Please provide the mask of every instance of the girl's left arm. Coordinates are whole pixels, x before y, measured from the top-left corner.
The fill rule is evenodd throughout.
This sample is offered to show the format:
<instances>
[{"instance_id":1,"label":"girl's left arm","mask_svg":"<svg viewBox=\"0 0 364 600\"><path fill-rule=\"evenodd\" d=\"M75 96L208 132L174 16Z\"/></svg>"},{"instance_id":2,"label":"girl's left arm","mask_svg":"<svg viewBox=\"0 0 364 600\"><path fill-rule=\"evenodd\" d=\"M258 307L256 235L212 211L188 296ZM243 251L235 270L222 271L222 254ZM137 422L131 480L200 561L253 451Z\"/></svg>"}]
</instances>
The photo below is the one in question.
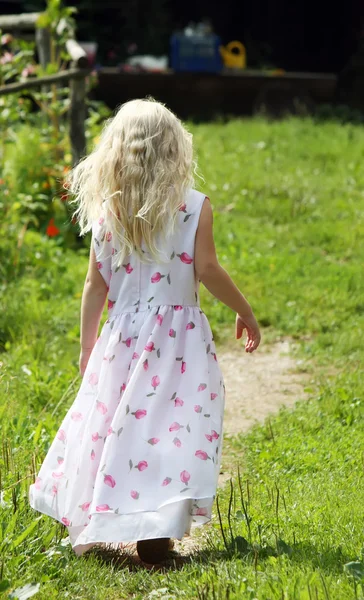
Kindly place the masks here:
<instances>
[{"instance_id":1,"label":"girl's left arm","mask_svg":"<svg viewBox=\"0 0 364 600\"><path fill-rule=\"evenodd\" d=\"M89 358L97 338L99 326L108 291L107 286L97 267L97 262L93 246L91 243L88 270L83 290L81 308L81 315L80 340L81 350L79 364L81 377L86 369Z\"/></svg>"}]
</instances>

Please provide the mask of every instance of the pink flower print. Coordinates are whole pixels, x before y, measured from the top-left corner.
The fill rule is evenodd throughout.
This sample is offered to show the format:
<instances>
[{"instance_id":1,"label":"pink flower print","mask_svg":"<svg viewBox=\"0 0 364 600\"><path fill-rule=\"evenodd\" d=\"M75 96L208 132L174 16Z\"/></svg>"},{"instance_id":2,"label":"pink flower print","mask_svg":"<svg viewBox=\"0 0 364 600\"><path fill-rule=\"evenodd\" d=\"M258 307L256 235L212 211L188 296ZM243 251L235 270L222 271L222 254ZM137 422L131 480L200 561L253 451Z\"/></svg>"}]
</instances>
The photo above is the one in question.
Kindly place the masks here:
<instances>
[{"instance_id":1,"label":"pink flower print","mask_svg":"<svg viewBox=\"0 0 364 600\"><path fill-rule=\"evenodd\" d=\"M112 310L115 304L115 301L109 300L108 301L108 310Z\"/></svg>"},{"instance_id":2,"label":"pink flower print","mask_svg":"<svg viewBox=\"0 0 364 600\"><path fill-rule=\"evenodd\" d=\"M180 478L182 482L183 483L187 485L191 477L189 472L185 470L183 470L180 474Z\"/></svg>"},{"instance_id":3,"label":"pink flower print","mask_svg":"<svg viewBox=\"0 0 364 600\"><path fill-rule=\"evenodd\" d=\"M159 444L160 439L158 438L153 437L148 440L148 443L153 446L157 444L158 442Z\"/></svg>"},{"instance_id":4,"label":"pink flower print","mask_svg":"<svg viewBox=\"0 0 364 600\"><path fill-rule=\"evenodd\" d=\"M184 203L179 209L179 211L184 212L186 212L186 204Z\"/></svg>"},{"instance_id":5,"label":"pink flower print","mask_svg":"<svg viewBox=\"0 0 364 600\"><path fill-rule=\"evenodd\" d=\"M99 436L98 432L94 433L92 435L92 440L93 442L97 442L98 440L101 436Z\"/></svg>"},{"instance_id":6,"label":"pink flower print","mask_svg":"<svg viewBox=\"0 0 364 600\"><path fill-rule=\"evenodd\" d=\"M146 359L143 363L143 367L145 371L147 371L149 366L148 361L148 359Z\"/></svg>"},{"instance_id":7,"label":"pink flower print","mask_svg":"<svg viewBox=\"0 0 364 600\"><path fill-rule=\"evenodd\" d=\"M96 512L107 512L105 511L111 510L110 506L107 504L96 505ZM89 518L92 516L91 514Z\"/></svg>"},{"instance_id":8,"label":"pink flower print","mask_svg":"<svg viewBox=\"0 0 364 600\"><path fill-rule=\"evenodd\" d=\"M61 441L65 441L66 439L66 434L64 430L62 429L60 429L57 434L57 439L59 439Z\"/></svg>"},{"instance_id":9,"label":"pink flower print","mask_svg":"<svg viewBox=\"0 0 364 600\"><path fill-rule=\"evenodd\" d=\"M183 306L181 305L174 305L174 310L177 311L183 310Z\"/></svg>"},{"instance_id":10,"label":"pink flower print","mask_svg":"<svg viewBox=\"0 0 364 600\"><path fill-rule=\"evenodd\" d=\"M154 390L160 385L160 379L158 375L152 377L151 384Z\"/></svg>"},{"instance_id":11,"label":"pink flower print","mask_svg":"<svg viewBox=\"0 0 364 600\"><path fill-rule=\"evenodd\" d=\"M177 447L180 448L182 445L181 440L179 438L175 437L173 440L173 444Z\"/></svg>"},{"instance_id":12,"label":"pink flower print","mask_svg":"<svg viewBox=\"0 0 364 600\"><path fill-rule=\"evenodd\" d=\"M209 434L205 434L206 439L210 442L212 442L213 438L213 436Z\"/></svg>"},{"instance_id":13,"label":"pink flower print","mask_svg":"<svg viewBox=\"0 0 364 600\"><path fill-rule=\"evenodd\" d=\"M122 342L125 343L126 347L129 348L130 348L132 342L132 338L130 337L128 338L124 341Z\"/></svg>"},{"instance_id":14,"label":"pink flower print","mask_svg":"<svg viewBox=\"0 0 364 600\"><path fill-rule=\"evenodd\" d=\"M188 265L192 263L193 262L193 258L192 258L185 252L182 253L177 255L184 264L188 264Z\"/></svg>"},{"instance_id":15,"label":"pink flower print","mask_svg":"<svg viewBox=\"0 0 364 600\"><path fill-rule=\"evenodd\" d=\"M51 493L55 496L58 492L58 487L55 485L53 485L51 489Z\"/></svg>"},{"instance_id":16,"label":"pink flower print","mask_svg":"<svg viewBox=\"0 0 364 600\"><path fill-rule=\"evenodd\" d=\"M91 502L84 502L80 507L82 511L88 511L89 508L91 504Z\"/></svg>"},{"instance_id":17,"label":"pink flower print","mask_svg":"<svg viewBox=\"0 0 364 600\"><path fill-rule=\"evenodd\" d=\"M133 359L139 359L139 354L138 354L135 352L134 351L132 358Z\"/></svg>"},{"instance_id":18,"label":"pink flower print","mask_svg":"<svg viewBox=\"0 0 364 600\"><path fill-rule=\"evenodd\" d=\"M120 388L120 392L121 394L125 391L126 387L126 383L124 382L121 386Z\"/></svg>"},{"instance_id":19,"label":"pink flower print","mask_svg":"<svg viewBox=\"0 0 364 600\"><path fill-rule=\"evenodd\" d=\"M113 488L115 487L116 483L114 479L111 475L104 475L104 483L110 487Z\"/></svg>"},{"instance_id":20,"label":"pink flower print","mask_svg":"<svg viewBox=\"0 0 364 600\"><path fill-rule=\"evenodd\" d=\"M99 225L102 225L104 223L104 219L105 218L101 217L98 222Z\"/></svg>"},{"instance_id":21,"label":"pink flower print","mask_svg":"<svg viewBox=\"0 0 364 600\"><path fill-rule=\"evenodd\" d=\"M209 457L207 453L205 451L201 450L197 450L194 455L202 460L206 461Z\"/></svg>"},{"instance_id":22,"label":"pink flower print","mask_svg":"<svg viewBox=\"0 0 364 600\"><path fill-rule=\"evenodd\" d=\"M217 358L216 353L212 353L213 356L215 361L217 361Z\"/></svg>"},{"instance_id":23,"label":"pink flower print","mask_svg":"<svg viewBox=\"0 0 364 600\"><path fill-rule=\"evenodd\" d=\"M107 410L108 410L106 406L103 402L99 401L96 401L97 407L97 411L98 411L102 414L106 414Z\"/></svg>"},{"instance_id":24,"label":"pink flower print","mask_svg":"<svg viewBox=\"0 0 364 600\"><path fill-rule=\"evenodd\" d=\"M145 351L152 352L154 349L154 342L148 342L146 346L145 347Z\"/></svg>"},{"instance_id":25,"label":"pink flower print","mask_svg":"<svg viewBox=\"0 0 364 600\"><path fill-rule=\"evenodd\" d=\"M195 325L192 321L190 322L186 325L186 330L191 330L195 328Z\"/></svg>"},{"instance_id":26,"label":"pink flower print","mask_svg":"<svg viewBox=\"0 0 364 600\"><path fill-rule=\"evenodd\" d=\"M107 431L107 436L108 436L114 433L113 428L111 427L109 427Z\"/></svg>"},{"instance_id":27,"label":"pink flower print","mask_svg":"<svg viewBox=\"0 0 364 600\"><path fill-rule=\"evenodd\" d=\"M96 264L98 270L101 270L103 265L102 266L102 262L97 262L97 266Z\"/></svg>"},{"instance_id":28,"label":"pink flower print","mask_svg":"<svg viewBox=\"0 0 364 600\"><path fill-rule=\"evenodd\" d=\"M41 490L41 480L42 482L41 478L37 477L34 484L35 489L39 490L40 488Z\"/></svg>"},{"instance_id":29,"label":"pink flower print","mask_svg":"<svg viewBox=\"0 0 364 600\"><path fill-rule=\"evenodd\" d=\"M170 329L169 332L169 337L174 338L176 337L176 331L174 329Z\"/></svg>"},{"instance_id":30,"label":"pink flower print","mask_svg":"<svg viewBox=\"0 0 364 600\"><path fill-rule=\"evenodd\" d=\"M197 413L201 413L202 411L202 406L200 405L195 405L194 407L194 411Z\"/></svg>"},{"instance_id":31,"label":"pink flower print","mask_svg":"<svg viewBox=\"0 0 364 600\"><path fill-rule=\"evenodd\" d=\"M137 420L141 419L147 415L147 411L143 409L139 409L134 413L131 414L134 415Z\"/></svg>"},{"instance_id":32,"label":"pink flower print","mask_svg":"<svg viewBox=\"0 0 364 600\"><path fill-rule=\"evenodd\" d=\"M157 317L157 324L161 326L163 322L163 316L160 314L158 314Z\"/></svg>"},{"instance_id":33,"label":"pink flower print","mask_svg":"<svg viewBox=\"0 0 364 600\"><path fill-rule=\"evenodd\" d=\"M185 373L186 369L186 362L182 361L181 366L181 372L182 374Z\"/></svg>"},{"instance_id":34,"label":"pink flower print","mask_svg":"<svg viewBox=\"0 0 364 600\"><path fill-rule=\"evenodd\" d=\"M135 500L139 499L139 492L135 490L131 490L130 494L133 499Z\"/></svg>"},{"instance_id":35,"label":"pink flower print","mask_svg":"<svg viewBox=\"0 0 364 600\"><path fill-rule=\"evenodd\" d=\"M61 521L65 526L69 527L71 522L70 521L68 518L64 517L62 517Z\"/></svg>"},{"instance_id":36,"label":"pink flower print","mask_svg":"<svg viewBox=\"0 0 364 600\"><path fill-rule=\"evenodd\" d=\"M88 380L91 385L97 385L98 381L98 377L97 373L91 373Z\"/></svg>"},{"instance_id":37,"label":"pink flower print","mask_svg":"<svg viewBox=\"0 0 364 600\"><path fill-rule=\"evenodd\" d=\"M179 431L183 426L181 425L177 422L173 422L169 428L170 433L171 432L175 431Z\"/></svg>"},{"instance_id":38,"label":"pink flower print","mask_svg":"<svg viewBox=\"0 0 364 600\"><path fill-rule=\"evenodd\" d=\"M95 452L92 448L91 453L91 460L94 460L95 458Z\"/></svg>"},{"instance_id":39,"label":"pink flower print","mask_svg":"<svg viewBox=\"0 0 364 600\"><path fill-rule=\"evenodd\" d=\"M130 263L127 264L122 266L125 268L126 274L131 274L133 270L133 269L130 264Z\"/></svg>"},{"instance_id":40,"label":"pink flower print","mask_svg":"<svg viewBox=\"0 0 364 600\"><path fill-rule=\"evenodd\" d=\"M211 393L211 400L214 400L218 395L219 394L213 393Z\"/></svg>"},{"instance_id":41,"label":"pink flower print","mask_svg":"<svg viewBox=\"0 0 364 600\"><path fill-rule=\"evenodd\" d=\"M151 278L151 283L157 283L165 276L158 272L157 272L153 274Z\"/></svg>"},{"instance_id":42,"label":"pink flower print","mask_svg":"<svg viewBox=\"0 0 364 600\"><path fill-rule=\"evenodd\" d=\"M204 391L206 389L207 385L205 383L201 383L198 387L198 391L201 392L199 391Z\"/></svg>"},{"instance_id":43,"label":"pink flower print","mask_svg":"<svg viewBox=\"0 0 364 600\"><path fill-rule=\"evenodd\" d=\"M81 421L83 417L82 413L78 412L73 412L71 415L71 419L75 421Z\"/></svg>"},{"instance_id":44,"label":"pink flower print","mask_svg":"<svg viewBox=\"0 0 364 600\"><path fill-rule=\"evenodd\" d=\"M219 440L220 435L214 430L211 431L212 438L217 440L218 438Z\"/></svg>"},{"instance_id":45,"label":"pink flower print","mask_svg":"<svg viewBox=\"0 0 364 600\"><path fill-rule=\"evenodd\" d=\"M195 513L196 516L206 516L208 515L208 511L207 508L200 507L202 508L198 508Z\"/></svg>"},{"instance_id":46,"label":"pink flower print","mask_svg":"<svg viewBox=\"0 0 364 600\"><path fill-rule=\"evenodd\" d=\"M110 242L112 238L112 234L111 232L107 232L105 236L106 242Z\"/></svg>"},{"instance_id":47,"label":"pink flower print","mask_svg":"<svg viewBox=\"0 0 364 600\"><path fill-rule=\"evenodd\" d=\"M61 479L59 478L63 477L64 473L62 472L52 472L52 477L56 479Z\"/></svg>"},{"instance_id":48,"label":"pink flower print","mask_svg":"<svg viewBox=\"0 0 364 600\"><path fill-rule=\"evenodd\" d=\"M162 485L164 487L170 484L172 480L170 477L167 477L163 480Z\"/></svg>"},{"instance_id":49,"label":"pink flower print","mask_svg":"<svg viewBox=\"0 0 364 600\"><path fill-rule=\"evenodd\" d=\"M58 455L57 460L58 464L62 464L64 462L64 458L59 456Z\"/></svg>"},{"instance_id":50,"label":"pink flower print","mask_svg":"<svg viewBox=\"0 0 364 600\"><path fill-rule=\"evenodd\" d=\"M116 248L112 248L111 254L112 254L113 257L115 255L117 251L116 252Z\"/></svg>"},{"instance_id":51,"label":"pink flower print","mask_svg":"<svg viewBox=\"0 0 364 600\"><path fill-rule=\"evenodd\" d=\"M182 407L184 405L184 401L181 399L177 397L175 400L175 407Z\"/></svg>"},{"instance_id":52,"label":"pink flower print","mask_svg":"<svg viewBox=\"0 0 364 600\"><path fill-rule=\"evenodd\" d=\"M144 461L140 461L137 465L136 468L141 472L148 468L148 464L147 461L143 460Z\"/></svg>"}]
</instances>

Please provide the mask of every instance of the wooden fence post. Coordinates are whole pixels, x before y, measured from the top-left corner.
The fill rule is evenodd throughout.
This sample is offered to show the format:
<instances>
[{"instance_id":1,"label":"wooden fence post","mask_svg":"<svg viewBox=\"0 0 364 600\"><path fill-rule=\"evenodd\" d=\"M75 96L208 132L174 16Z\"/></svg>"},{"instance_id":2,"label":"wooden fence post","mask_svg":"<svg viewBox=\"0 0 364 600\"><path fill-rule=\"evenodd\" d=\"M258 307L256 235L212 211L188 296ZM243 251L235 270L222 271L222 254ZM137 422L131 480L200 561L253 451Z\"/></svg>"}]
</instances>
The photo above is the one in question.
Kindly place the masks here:
<instances>
[{"instance_id":1,"label":"wooden fence post","mask_svg":"<svg viewBox=\"0 0 364 600\"><path fill-rule=\"evenodd\" d=\"M86 120L86 77L80 78L72 78L70 82L70 108L69 112L70 130L70 136L72 151L72 161L73 165L77 164L81 158L85 155L86 151L85 118ZM88 61L86 53L76 41L71 39L66 42L67 50L72 59L72 67L82 69L88 67Z\"/></svg>"},{"instance_id":2,"label":"wooden fence post","mask_svg":"<svg viewBox=\"0 0 364 600\"><path fill-rule=\"evenodd\" d=\"M70 82L70 109L69 113L70 127L70 136L72 151L72 162L74 166L85 155L86 151L85 121L86 115L86 105L85 101L86 97L86 81L84 77L80 78L73 78Z\"/></svg>"}]
</instances>

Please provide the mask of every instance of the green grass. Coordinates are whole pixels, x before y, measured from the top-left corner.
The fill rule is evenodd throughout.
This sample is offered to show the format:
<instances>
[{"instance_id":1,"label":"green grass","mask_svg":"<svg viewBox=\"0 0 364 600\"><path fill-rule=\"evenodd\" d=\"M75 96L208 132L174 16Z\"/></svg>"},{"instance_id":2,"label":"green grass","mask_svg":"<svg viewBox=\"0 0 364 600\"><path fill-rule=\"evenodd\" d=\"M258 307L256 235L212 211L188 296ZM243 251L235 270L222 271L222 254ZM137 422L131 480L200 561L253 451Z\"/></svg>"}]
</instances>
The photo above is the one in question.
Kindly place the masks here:
<instances>
[{"instance_id":1,"label":"green grass","mask_svg":"<svg viewBox=\"0 0 364 600\"><path fill-rule=\"evenodd\" d=\"M0 509L0 580L9 581L0 585L6 599L11 589L33 582L41 585L36 597L42 600L60 598L108 600L158 598L292 600L348 600L364 598L363 476L364 472L363 347L364 308L363 247L364 222L364 128L294 119L275 123L259 120L233 121L227 124L193 126L200 167L207 182L199 187L209 195L214 206L216 243L220 259L249 299L263 328L263 344L286 335L297 340L300 356L312 375L308 402L298 403L293 411L282 409L270 422L253 428L249 434L225 439L223 465L235 472L232 491L228 486L218 495L225 540L220 531L218 513L202 535L201 551L179 567L153 572L103 559L97 554L77 558L64 542L65 528L47 517L40 516L28 507L28 486L76 393L80 296L87 263L86 256L63 251L32 233L26 235L18 278L0 288L0 341L5 349L0 358L0 412L3 446L0 460L2 497ZM201 299L221 348L233 339L233 314L204 292Z\"/></svg>"}]
</instances>

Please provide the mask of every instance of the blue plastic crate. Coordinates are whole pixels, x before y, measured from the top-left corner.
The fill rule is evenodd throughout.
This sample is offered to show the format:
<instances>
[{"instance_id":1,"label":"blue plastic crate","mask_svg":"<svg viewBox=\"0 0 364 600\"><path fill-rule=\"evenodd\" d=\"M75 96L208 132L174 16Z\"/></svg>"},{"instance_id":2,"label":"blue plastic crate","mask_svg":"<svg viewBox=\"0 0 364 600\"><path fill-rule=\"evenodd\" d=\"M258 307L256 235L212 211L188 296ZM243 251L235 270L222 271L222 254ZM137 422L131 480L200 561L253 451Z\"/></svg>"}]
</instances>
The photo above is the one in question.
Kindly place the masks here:
<instances>
[{"instance_id":1,"label":"blue plastic crate","mask_svg":"<svg viewBox=\"0 0 364 600\"><path fill-rule=\"evenodd\" d=\"M223 66L219 48L221 44L221 39L216 34L204 35L194 35L174 34L171 38L171 68L176 71L195 72L217 72L221 71Z\"/></svg>"}]
</instances>

